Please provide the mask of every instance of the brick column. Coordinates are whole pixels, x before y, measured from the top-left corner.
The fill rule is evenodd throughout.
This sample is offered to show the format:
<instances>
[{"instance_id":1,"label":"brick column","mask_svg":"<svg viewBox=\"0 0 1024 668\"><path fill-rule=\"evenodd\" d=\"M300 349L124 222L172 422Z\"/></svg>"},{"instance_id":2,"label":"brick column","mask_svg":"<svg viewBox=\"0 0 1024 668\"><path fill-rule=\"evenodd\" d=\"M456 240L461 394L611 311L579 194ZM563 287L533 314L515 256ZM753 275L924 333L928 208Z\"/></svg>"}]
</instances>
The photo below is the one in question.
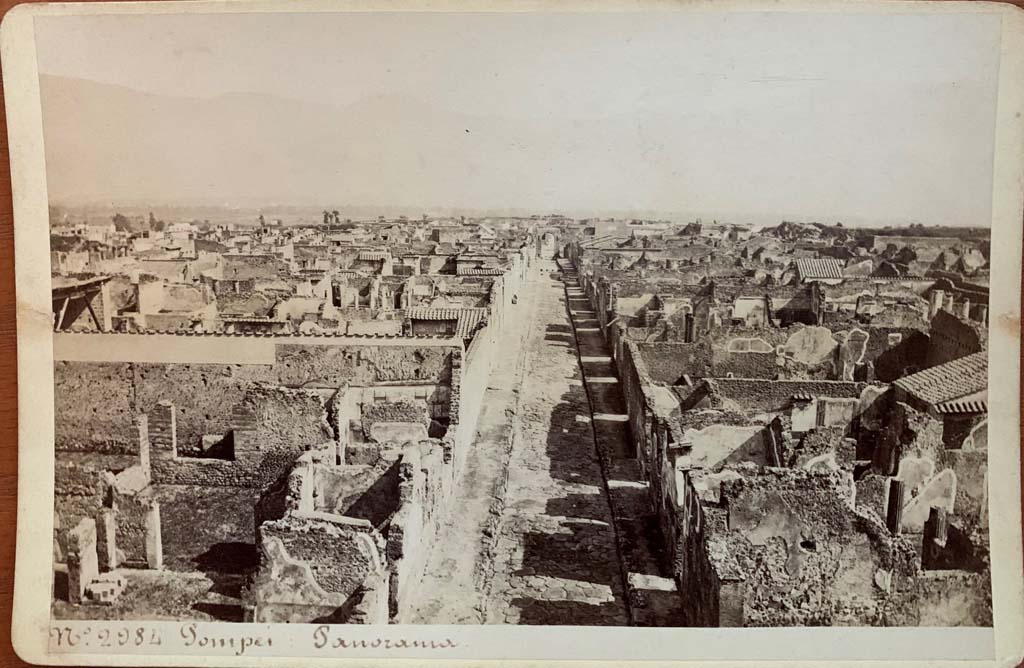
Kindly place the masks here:
<instances>
[{"instance_id":1,"label":"brick column","mask_svg":"<svg viewBox=\"0 0 1024 668\"><path fill-rule=\"evenodd\" d=\"M169 459L177 457L176 426L176 408L170 400L161 400L149 413L147 422L149 442L153 457L160 459Z\"/></svg>"}]
</instances>

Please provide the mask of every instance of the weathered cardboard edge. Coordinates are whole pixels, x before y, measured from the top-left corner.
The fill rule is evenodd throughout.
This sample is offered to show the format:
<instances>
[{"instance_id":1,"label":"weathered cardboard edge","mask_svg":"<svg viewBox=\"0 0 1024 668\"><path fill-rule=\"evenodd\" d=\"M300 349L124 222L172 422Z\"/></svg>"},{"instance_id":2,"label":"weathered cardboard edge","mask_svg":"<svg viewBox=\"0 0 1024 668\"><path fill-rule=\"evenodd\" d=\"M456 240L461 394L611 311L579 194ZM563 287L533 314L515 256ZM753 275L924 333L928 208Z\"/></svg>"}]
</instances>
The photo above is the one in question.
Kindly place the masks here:
<instances>
[{"instance_id":1,"label":"weathered cardboard edge","mask_svg":"<svg viewBox=\"0 0 1024 668\"><path fill-rule=\"evenodd\" d=\"M650 10L887 13L951 12L956 13L1001 12L1003 25L993 184L993 283L1006 290L992 295L990 356L1001 361L990 365L990 440L994 443L989 460L992 514L993 592L997 659L993 662L909 662L903 665L1017 665L1024 656L1024 589L1020 524L1019 443L1020 266L1022 205L1024 181L1024 11L1005 4L978 2L720 2L693 2L602 0L596 2L527 0L508 8L481 0L385 0L296 0L287 4L273 0L232 0L216 2L115 3L78 3L18 6L7 14L0 29L0 43L8 121L15 227L19 396L19 481L17 566L12 638L17 654L31 663L110 665L275 665L278 659L183 656L95 655L52 655L47 652L51 574L53 482L53 365L50 327L48 221L43 144L33 28L34 17L44 15L355 11L552 11L625 12ZM363 665L423 665L423 660L348 660L336 658L289 660L297 665L356 663ZM459 665L494 665L476 661Z\"/></svg>"}]
</instances>

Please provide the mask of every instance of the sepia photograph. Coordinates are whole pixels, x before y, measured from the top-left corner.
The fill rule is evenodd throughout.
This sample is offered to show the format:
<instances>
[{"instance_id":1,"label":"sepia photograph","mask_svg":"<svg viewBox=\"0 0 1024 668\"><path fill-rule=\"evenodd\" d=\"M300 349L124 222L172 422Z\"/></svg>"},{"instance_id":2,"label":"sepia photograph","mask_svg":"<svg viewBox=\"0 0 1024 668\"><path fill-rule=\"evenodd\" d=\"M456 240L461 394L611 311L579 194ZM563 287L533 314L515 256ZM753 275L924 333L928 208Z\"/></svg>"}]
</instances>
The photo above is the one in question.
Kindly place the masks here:
<instances>
[{"instance_id":1,"label":"sepia photograph","mask_svg":"<svg viewBox=\"0 0 1024 668\"><path fill-rule=\"evenodd\" d=\"M388 11L118 12L40 13L32 21L43 154L48 241L52 350L52 395L52 500L37 512L49 522L51 644L71 643L73 622L175 622L186 647L203 624L316 625L315 644L348 625L715 628L876 627L985 629L992 652L993 576L1001 558L990 530L990 439L1010 457L1010 500L1018 497L1016 416L1002 436L990 428L990 361L1016 375L1018 359L989 359L997 293L1019 311L1020 229L993 236L1004 19L1001 11L880 13L833 11L438 12Z\"/></svg>"}]
</instances>

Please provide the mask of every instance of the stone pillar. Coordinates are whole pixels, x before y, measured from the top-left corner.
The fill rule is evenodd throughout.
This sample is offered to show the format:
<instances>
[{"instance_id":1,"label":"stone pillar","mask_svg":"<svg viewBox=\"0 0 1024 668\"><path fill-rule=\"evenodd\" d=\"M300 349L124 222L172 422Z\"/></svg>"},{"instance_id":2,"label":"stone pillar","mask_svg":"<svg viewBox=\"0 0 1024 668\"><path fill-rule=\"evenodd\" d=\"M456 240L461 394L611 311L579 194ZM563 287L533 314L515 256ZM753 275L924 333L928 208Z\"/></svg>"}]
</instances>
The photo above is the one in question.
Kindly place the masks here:
<instances>
[{"instance_id":1,"label":"stone pillar","mask_svg":"<svg viewBox=\"0 0 1024 668\"><path fill-rule=\"evenodd\" d=\"M87 586L98 577L99 571L96 541L97 537L95 520L89 518L83 518L75 528L67 532L65 553L68 572L68 594L70 603L79 604L84 600Z\"/></svg>"},{"instance_id":2,"label":"stone pillar","mask_svg":"<svg viewBox=\"0 0 1024 668\"><path fill-rule=\"evenodd\" d=\"M952 314L954 311L954 302L955 298L953 294L949 293L944 296L943 310L944 310Z\"/></svg>"},{"instance_id":3,"label":"stone pillar","mask_svg":"<svg viewBox=\"0 0 1024 668\"><path fill-rule=\"evenodd\" d=\"M153 456L159 459L168 459L177 457L176 430L176 410L174 404L168 400L162 400L149 412L147 424L149 441Z\"/></svg>"},{"instance_id":4,"label":"stone pillar","mask_svg":"<svg viewBox=\"0 0 1024 668\"><path fill-rule=\"evenodd\" d=\"M934 318L938 311L941 310L944 299L944 291L940 290L933 290L930 295L929 308L929 319Z\"/></svg>"},{"instance_id":5,"label":"stone pillar","mask_svg":"<svg viewBox=\"0 0 1024 668\"><path fill-rule=\"evenodd\" d=\"M946 550L949 528L948 514L945 508L932 507L923 528L923 538L921 554L921 566L926 570L944 569L957 567L949 562L950 552Z\"/></svg>"},{"instance_id":6,"label":"stone pillar","mask_svg":"<svg viewBox=\"0 0 1024 668\"><path fill-rule=\"evenodd\" d=\"M886 524L893 536L901 534L901 529L904 494L904 482L900 480L892 479L890 480L887 510Z\"/></svg>"},{"instance_id":7,"label":"stone pillar","mask_svg":"<svg viewBox=\"0 0 1024 668\"><path fill-rule=\"evenodd\" d=\"M976 320L981 323L986 324L987 322L988 310L988 306L983 304L976 305Z\"/></svg>"},{"instance_id":8,"label":"stone pillar","mask_svg":"<svg viewBox=\"0 0 1024 668\"><path fill-rule=\"evenodd\" d=\"M117 554L116 539L116 521L115 510L111 508L102 508L97 515L96 520L98 568L104 572L116 569L120 564Z\"/></svg>"},{"instance_id":9,"label":"stone pillar","mask_svg":"<svg viewBox=\"0 0 1024 668\"><path fill-rule=\"evenodd\" d=\"M145 474L147 481L151 479L150 452L150 443L148 421L148 416L143 414L138 417L137 422L139 437L139 464Z\"/></svg>"},{"instance_id":10,"label":"stone pillar","mask_svg":"<svg viewBox=\"0 0 1024 668\"><path fill-rule=\"evenodd\" d=\"M101 304L100 306L101 310L100 316L101 320L102 331L108 332L112 331L112 315L114 310L112 306L109 283L105 281L101 286L100 292Z\"/></svg>"},{"instance_id":11,"label":"stone pillar","mask_svg":"<svg viewBox=\"0 0 1024 668\"><path fill-rule=\"evenodd\" d=\"M960 305L960 317L965 320L969 320L971 311L971 303L969 299L965 298Z\"/></svg>"},{"instance_id":12,"label":"stone pillar","mask_svg":"<svg viewBox=\"0 0 1024 668\"><path fill-rule=\"evenodd\" d=\"M924 532L926 539L930 538L936 545L944 547L946 545L949 527L947 509L940 507L931 507L929 518L926 523Z\"/></svg>"},{"instance_id":13,"label":"stone pillar","mask_svg":"<svg viewBox=\"0 0 1024 668\"><path fill-rule=\"evenodd\" d=\"M160 512L159 502L153 501L145 516L145 544L146 560L148 568L156 570L161 569L163 565L163 559Z\"/></svg>"}]
</instances>

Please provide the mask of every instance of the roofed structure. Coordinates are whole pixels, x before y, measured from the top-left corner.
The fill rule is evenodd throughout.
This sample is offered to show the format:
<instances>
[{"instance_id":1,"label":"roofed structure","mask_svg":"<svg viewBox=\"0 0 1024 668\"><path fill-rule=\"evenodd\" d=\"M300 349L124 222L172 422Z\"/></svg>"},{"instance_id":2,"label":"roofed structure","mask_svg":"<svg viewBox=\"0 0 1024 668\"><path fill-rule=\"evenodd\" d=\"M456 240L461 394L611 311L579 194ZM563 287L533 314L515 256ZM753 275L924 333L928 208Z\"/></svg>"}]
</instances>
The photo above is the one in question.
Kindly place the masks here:
<instances>
[{"instance_id":1,"label":"roofed structure","mask_svg":"<svg viewBox=\"0 0 1024 668\"><path fill-rule=\"evenodd\" d=\"M988 357L986 352L982 351L935 366L923 370L896 380L894 384L902 391L930 407L937 408L941 404L949 404L948 408L952 408L952 403L986 391L988 380Z\"/></svg>"},{"instance_id":2,"label":"roofed structure","mask_svg":"<svg viewBox=\"0 0 1024 668\"><path fill-rule=\"evenodd\" d=\"M827 280L842 279L844 276L842 261L834 258L803 258L795 260L795 263L800 280Z\"/></svg>"}]
</instances>

